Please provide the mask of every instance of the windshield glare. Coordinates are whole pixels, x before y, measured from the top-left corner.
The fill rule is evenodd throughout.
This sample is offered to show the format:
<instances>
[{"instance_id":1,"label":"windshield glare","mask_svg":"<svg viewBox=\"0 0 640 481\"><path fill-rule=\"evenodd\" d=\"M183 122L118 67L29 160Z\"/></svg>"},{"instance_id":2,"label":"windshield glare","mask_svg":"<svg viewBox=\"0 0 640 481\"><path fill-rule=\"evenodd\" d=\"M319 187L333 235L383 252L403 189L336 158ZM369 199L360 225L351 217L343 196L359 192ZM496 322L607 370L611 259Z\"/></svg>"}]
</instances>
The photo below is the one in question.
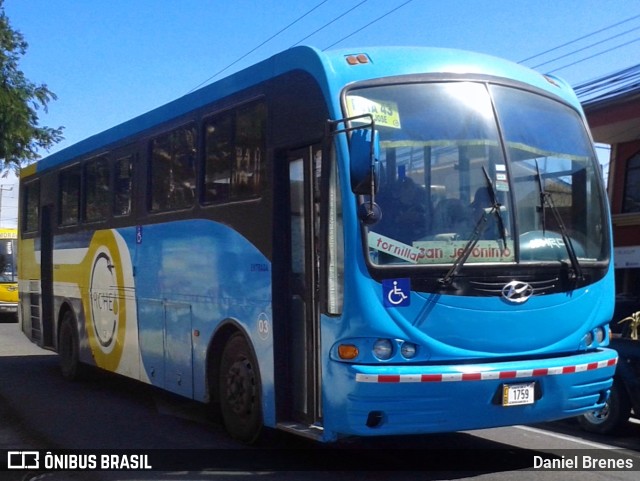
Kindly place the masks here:
<instances>
[{"instance_id":1,"label":"windshield glare","mask_svg":"<svg viewBox=\"0 0 640 481\"><path fill-rule=\"evenodd\" d=\"M579 262L601 260L606 257L602 194L592 148L581 118L571 108L548 98L514 88L470 82L404 84L351 90L346 97L347 116L373 113L381 141L381 172L377 202L382 211L381 222L367 228L369 255L372 264L452 264L472 240L478 240L465 263L506 263L530 261L567 261L568 256L561 227L556 220L559 215ZM542 204L543 192L551 201ZM547 204L555 205L555 213Z\"/></svg>"}]
</instances>

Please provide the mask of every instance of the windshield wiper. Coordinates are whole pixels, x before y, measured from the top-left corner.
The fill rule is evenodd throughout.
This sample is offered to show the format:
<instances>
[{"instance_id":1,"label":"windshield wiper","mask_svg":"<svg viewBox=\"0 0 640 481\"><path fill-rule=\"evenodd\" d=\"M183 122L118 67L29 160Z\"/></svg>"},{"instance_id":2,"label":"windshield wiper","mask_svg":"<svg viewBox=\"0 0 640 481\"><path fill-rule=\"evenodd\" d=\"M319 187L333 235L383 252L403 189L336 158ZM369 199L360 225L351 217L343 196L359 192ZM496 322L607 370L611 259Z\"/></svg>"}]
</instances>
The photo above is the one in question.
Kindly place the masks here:
<instances>
[{"instance_id":1,"label":"windshield wiper","mask_svg":"<svg viewBox=\"0 0 640 481\"><path fill-rule=\"evenodd\" d=\"M497 198L497 194L493 184L491 181L485 166L482 166L482 170L484 174L487 187L489 193L492 211L496 216L498 227L501 237L503 241L503 248L507 248L507 234L505 225L502 217L501 210L502 205L498 202Z\"/></svg>"},{"instance_id":2,"label":"windshield wiper","mask_svg":"<svg viewBox=\"0 0 640 481\"><path fill-rule=\"evenodd\" d=\"M563 222L560 214L553 200L552 194L544 189L544 184L537 160L536 163L537 178L540 191L540 200L541 204L539 208L541 212L543 233L544 234L546 229L545 210L545 206L548 206L553 214L561 234L562 239L564 244L574 272L574 278L577 280L583 280L583 275L581 266L576 254L574 245Z\"/></svg>"},{"instance_id":3,"label":"windshield wiper","mask_svg":"<svg viewBox=\"0 0 640 481\"><path fill-rule=\"evenodd\" d=\"M491 205L490 209L484 209L474 228L474 230L469 240L460 254L455 260L450 269L438 282L447 287L451 285L454 279L467 260L485 230L488 219L490 215L495 214L503 244L504 249L507 245L507 233L500 210L502 206L497 200L497 196L496 192L485 167L481 166L485 177Z\"/></svg>"},{"instance_id":4,"label":"windshield wiper","mask_svg":"<svg viewBox=\"0 0 640 481\"><path fill-rule=\"evenodd\" d=\"M481 236L485 229L488 218L488 213L484 211L477 223L471 236L460 255L455 260L452 266L443 278L439 279L439 282L446 287L450 286L460 270L468 258ZM493 211L493 206L490 210Z\"/></svg>"},{"instance_id":5,"label":"windshield wiper","mask_svg":"<svg viewBox=\"0 0 640 481\"><path fill-rule=\"evenodd\" d=\"M539 167L538 161L539 160L535 159L535 163L536 167L538 187L539 187L540 204L537 208L538 211L541 212L541 217L542 231L544 235L546 232L546 209L545 211L546 203L545 199L546 197L546 193L544 187L542 178Z\"/></svg>"}]
</instances>

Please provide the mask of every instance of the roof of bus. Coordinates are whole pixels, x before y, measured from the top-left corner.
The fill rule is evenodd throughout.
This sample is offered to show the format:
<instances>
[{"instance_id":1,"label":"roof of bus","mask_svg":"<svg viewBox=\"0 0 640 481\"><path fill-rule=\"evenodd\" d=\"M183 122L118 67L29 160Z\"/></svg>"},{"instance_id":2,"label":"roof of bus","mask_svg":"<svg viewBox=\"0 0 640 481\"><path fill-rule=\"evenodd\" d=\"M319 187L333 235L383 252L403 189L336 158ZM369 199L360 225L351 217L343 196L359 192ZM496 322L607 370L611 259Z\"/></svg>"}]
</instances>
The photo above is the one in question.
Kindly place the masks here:
<instances>
[{"instance_id":1,"label":"roof of bus","mask_svg":"<svg viewBox=\"0 0 640 481\"><path fill-rule=\"evenodd\" d=\"M567 84L560 79L549 77L509 61L483 54L459 50L424 47L376 47L323 52L312 47L300 46L281 52L263 61L148 112L77 143L45 158L30 168L23 169L23 177L84 155L107 148L114 143L140 133L157 125L181 116L215 101L287 72L297 70L304 70L316 78L329 103L329 112L340 118L339 93L345 85L357 81L389 76L398 76L425 73L479 74L507 78L523 82L550 92L563 98L579 108L579 102ZM355 58L362 53L368 61L350 64L346 58Z\"/></svg>"}]
</instances>

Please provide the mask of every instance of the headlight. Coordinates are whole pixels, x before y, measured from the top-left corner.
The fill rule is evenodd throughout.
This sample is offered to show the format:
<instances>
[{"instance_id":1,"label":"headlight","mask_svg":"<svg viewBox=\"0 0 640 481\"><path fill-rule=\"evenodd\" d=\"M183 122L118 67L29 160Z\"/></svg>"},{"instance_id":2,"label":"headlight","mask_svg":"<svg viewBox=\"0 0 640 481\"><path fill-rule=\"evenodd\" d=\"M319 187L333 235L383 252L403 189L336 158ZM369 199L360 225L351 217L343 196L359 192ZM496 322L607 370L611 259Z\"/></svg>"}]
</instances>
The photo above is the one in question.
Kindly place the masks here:
<instances>
[{"instance_id":1,"label":"headlight","mask_svg":"<svg viewBox=\"0 0 640 481\"><path fill-rule=\"evenodd\" d=\"M426 361L429 357L429 351L428 346L422 345L400 338L390 338L363 337L361 338L348 338L342 339L332 346L330 351L331 359L341 362L358 363L366 364L369 363L393 361L400 363L414 363L418 361Z\"/></svg>"},{"instance_id":2,"label":"headlight","mask_svg":"<svg viewBox=\"0 0 640 481\"><path fill-rule=\"evenodd\" d=\"M587 332L584 337L584 340L587 347L591 346L593 344L594 338L593 333L591 332Z\"/></svg>"},{"instance_id":3,"label":"headlight","mask_svg":"<svg viewBox=\"0 0 640 481\"><path fill-rule=\"evenodd\" d=\"M417 353L417 346L414 344L410 342L404 342L401 347L401 353L403 357L407 359L411 359L415 357Z\"/></svg>"},{"instance_id":4,"label":"headlight","mask_svg":"<svg viewBox=\"0 0 640 481\"><path fill-rule=\"evenodd\" d=\"M392 356L393 352L393 345L389 339L378 339L373 346L373 353L375 357L381 360L388 360Z\"/></svg>"},{"instance_id":5,"label":"headlight","mask_svg":"<svg viewBox=\"0 0 640 481\"><path fill-rule=\"evenodd\" d=\"M606 332L604 327L598 327L591 331L586 333L583 339L587 348L593 345L598 345L604 342L606 338Z\"/></svg>"}]
</instances>

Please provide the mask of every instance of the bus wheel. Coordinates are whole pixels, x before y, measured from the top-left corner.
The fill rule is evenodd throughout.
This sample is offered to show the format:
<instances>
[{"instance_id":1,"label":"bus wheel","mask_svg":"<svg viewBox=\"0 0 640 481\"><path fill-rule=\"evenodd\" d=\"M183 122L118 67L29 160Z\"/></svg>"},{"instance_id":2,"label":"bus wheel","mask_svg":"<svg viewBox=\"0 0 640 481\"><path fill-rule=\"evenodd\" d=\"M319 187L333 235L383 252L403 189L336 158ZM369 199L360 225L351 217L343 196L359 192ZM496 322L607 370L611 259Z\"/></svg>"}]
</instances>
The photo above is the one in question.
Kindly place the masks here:
<instances>
[{"instance_id":1,"label":"bus wheel","mask_svg":"<svg viewBox=\"0 0 640 481\"><path fill-rule=\"evenodd\" d=\"M257 440L262 430L261 389L256 361L244 337L240 334L235 334L227 342L224 348L220 365L219 390L221 415L225 428L232 437L242 442L250 444Z\"/></svg>"},{"instance_id":2,"label":"bus wheel","mask_svg":"<svg viewBox=\"0 0 640 481\"><path fill-rule=\"evenodd\" d=\"M58 341L58 347L59 363L62 375L66 379L72 381L80 380L83 376L85 371L83 366L79 360L79 343L78 334L73 316L71 312L67 311L64 315L60 325Z\"/></svg>"},{"instance_id":3,"label":"bus wheel","mask_svg":"<svg viewBox=\"0 0 640 481\"><path fill-rule=\"evenodd\" d=\"M609 434L614 432L626 424L631 414L631 404L624 387L620 383L616 378L611 390L610 396L605 405L602 409L588 412L579 417L578 421L582 429L586 431L601 434Z\"/></svg>"}]
</instances>

